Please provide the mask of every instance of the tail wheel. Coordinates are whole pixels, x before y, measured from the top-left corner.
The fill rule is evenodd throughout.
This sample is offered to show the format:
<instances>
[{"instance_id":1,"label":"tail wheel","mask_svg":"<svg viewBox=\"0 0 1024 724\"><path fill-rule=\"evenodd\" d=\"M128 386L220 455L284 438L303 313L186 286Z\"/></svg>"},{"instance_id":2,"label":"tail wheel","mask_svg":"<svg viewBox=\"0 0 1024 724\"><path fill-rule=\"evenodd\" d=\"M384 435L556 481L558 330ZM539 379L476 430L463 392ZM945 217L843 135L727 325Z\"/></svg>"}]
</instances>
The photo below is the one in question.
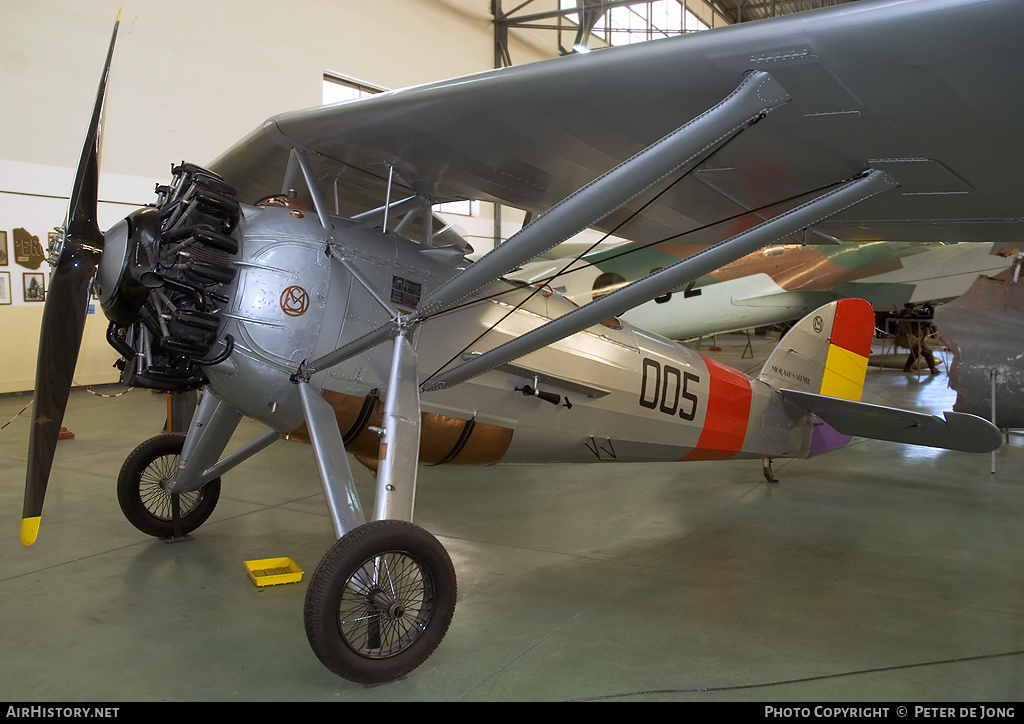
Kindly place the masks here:
<instances>
[{"instance_id":1,"label":"tail wheel","mask_svg":"<svg viewBox=\"0 0 1024 724\"><path fill-rule=\"evenodd\" d=\"M122 465L117 484L118 501L125 517L138 529L146 534L162 538L170 538L175 534L172 516L172 496L167 489L177 473L179 457L186 437L182 434L164 434L146 440L133 450ZM180 494L179 499L181 535L188 534L202 525L213 512L220 495L220 478L216 478L198 490Z\"/></svg>"},{"instance_id":2,"label":"tail wheel","mask_svg":"<svg viewBox=\"0 0 1024 724\"><path fill-rule=\"evenodd\" d=\"M304 615L307 635L314 651L324 665L339 676L362 684L380 684L400 678L424 662L434 651L446 633L453 616L457 594L455 571L447 552L433 536L418 526L399 520L382 520L366 524L345 535L327 552L312 576L307 590Z\"/></svg>"}]
</instances>

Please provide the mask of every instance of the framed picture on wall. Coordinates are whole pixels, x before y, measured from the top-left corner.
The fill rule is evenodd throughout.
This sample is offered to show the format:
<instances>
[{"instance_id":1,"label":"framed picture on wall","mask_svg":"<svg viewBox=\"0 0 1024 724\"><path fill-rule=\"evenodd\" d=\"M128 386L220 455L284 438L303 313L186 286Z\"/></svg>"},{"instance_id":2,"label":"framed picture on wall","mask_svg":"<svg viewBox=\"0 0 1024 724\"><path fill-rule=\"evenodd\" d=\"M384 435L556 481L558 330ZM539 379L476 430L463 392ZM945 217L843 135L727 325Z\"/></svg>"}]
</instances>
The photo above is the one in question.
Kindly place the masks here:
<instances>
[{"instance_id":1,"label":"framed picture on wall","mask_svg":"<svg viewBox=\"0 0 1024 724\"><path fill-rule=\"evenodd\" d=\"M0 305L8 305L12 304L12 298L10 276L10 272L0 272Z\"/></svg>"},{"instance_id":2,"label":"framed picture on wall","mask_svg":"<svg viewBox=\"0 0 1024 724\"><path fill-rule=\"evenodd\" d=\"M25 273L23 276L23 297L25 302L41 302L45 301L45 275L42 273Z\"/></svg>"},{"instance_id":3,"label":"framed picture on wall","mask_svg":"<svg viewBox=\"0 0 1024 724\"><path fill-rule=\"evenodd\" d=\"M0 230L0 266L8 266L7 236L7 232L4 230Z\"/></svg>"}]
</instances>

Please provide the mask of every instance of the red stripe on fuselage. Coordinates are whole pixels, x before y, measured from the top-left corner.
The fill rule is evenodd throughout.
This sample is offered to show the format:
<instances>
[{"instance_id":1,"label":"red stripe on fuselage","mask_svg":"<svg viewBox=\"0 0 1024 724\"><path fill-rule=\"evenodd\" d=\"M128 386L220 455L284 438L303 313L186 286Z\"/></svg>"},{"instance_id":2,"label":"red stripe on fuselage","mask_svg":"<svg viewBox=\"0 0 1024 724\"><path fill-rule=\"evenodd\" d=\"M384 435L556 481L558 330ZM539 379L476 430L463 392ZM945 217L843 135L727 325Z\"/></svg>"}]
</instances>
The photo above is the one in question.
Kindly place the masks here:
<instances>
[{"instance_id":1,"label":"red stripe on fuselage","mask_svg":"<svg viewBox=\"0 0 1024 724\"><path fill-rule=\"evenodd\" d=\"M741 373L701 354L707 366L710 378L709 385L709 396L704 425L696 448L686 455L682 460L702 460L725 459L732 457L741 450L747 429L752 397L750 380Z\"/></svg>"}]
</instances>

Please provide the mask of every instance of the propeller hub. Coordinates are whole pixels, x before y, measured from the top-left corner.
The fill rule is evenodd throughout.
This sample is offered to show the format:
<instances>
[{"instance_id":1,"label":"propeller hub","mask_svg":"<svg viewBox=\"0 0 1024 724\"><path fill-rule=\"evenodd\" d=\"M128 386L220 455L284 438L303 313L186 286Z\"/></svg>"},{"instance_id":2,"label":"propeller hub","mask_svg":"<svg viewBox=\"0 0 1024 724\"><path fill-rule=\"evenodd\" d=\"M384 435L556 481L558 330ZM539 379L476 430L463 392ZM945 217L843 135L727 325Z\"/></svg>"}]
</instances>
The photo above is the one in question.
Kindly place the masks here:
<instances>
[{"instance_id":1,"label":"propeller hub","mask_svg":"<svg viewBox=\"0 0 1024 724\"><path fill-rule=\"evenodd\" d=\"M55 227L55 233L49 237L48 254L46 261L52 267L56 267L59 262L60 256L63 249L67 231L65 227Z\"/></svg>"}]
</instances>

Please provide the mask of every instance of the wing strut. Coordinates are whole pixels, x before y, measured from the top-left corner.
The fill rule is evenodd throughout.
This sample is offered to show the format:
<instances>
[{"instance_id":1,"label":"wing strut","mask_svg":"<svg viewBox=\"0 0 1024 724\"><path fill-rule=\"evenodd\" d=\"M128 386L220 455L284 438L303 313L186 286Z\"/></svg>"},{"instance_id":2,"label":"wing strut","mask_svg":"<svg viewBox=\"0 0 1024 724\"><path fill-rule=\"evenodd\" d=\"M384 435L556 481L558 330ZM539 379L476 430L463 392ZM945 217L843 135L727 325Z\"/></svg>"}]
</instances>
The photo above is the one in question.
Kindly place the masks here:
<instances>
[{"instance_id":1,"label":"wing strut","mask_svg":"<svg viewBox=\"0 0 1024 724\"><path fill-rule=\"evenodd\" d=\"M787 102L791 97L767 72L755 71L746 76L741 84L720 103L556 204L520 231L459 274L444 283L423 299L415 315L420 319L443 310L530 260L595 224L668 175L689 164L701 159L772 110Z\"/></svg>"},{"instance_id":2,"label":"wing strut","mask_svg":"<svg viewBox=\"0 0 1024 724\"><path fill-rule=\"evenodd\" d=\"M294 147L291 151L289 164L293 159L301 171L309 191L316 211L322 226L326 229L331 229L330 215L320 191L314 174L305 151Z\"/></svg>"},{"instance_id":3,"label":"wing strut","mask_svg":"<svg viewBox=\"0 0 1024 724\"><path fill-rule=\"evenodd\" d=\"M425 381L421 387L424 392L445 389L516 359L666 293L771 243L815 224L827 217L896 185L890 175L880 171L869 171L829 192L753 228L593 301L445 372L437 374Z\"/></svg>"},{"instance_id":4,"label":"wing strut","mask_svg":"<svg viewBox=\"0 0 1024 724\"><path fill-rule=\"evenodd\" d=\"M721 102L559 202L499 246L427 295L413 314L391 320L372 332L302 366L296 373L295 379L305 379L394 337L401 330L410 329L431 315L441 312L500 277L596 223L680 168L697 162L774 109L789 101L790 96L767 72L753 71L747 75L736 89Z\"/></svg>"}]
</instances>

